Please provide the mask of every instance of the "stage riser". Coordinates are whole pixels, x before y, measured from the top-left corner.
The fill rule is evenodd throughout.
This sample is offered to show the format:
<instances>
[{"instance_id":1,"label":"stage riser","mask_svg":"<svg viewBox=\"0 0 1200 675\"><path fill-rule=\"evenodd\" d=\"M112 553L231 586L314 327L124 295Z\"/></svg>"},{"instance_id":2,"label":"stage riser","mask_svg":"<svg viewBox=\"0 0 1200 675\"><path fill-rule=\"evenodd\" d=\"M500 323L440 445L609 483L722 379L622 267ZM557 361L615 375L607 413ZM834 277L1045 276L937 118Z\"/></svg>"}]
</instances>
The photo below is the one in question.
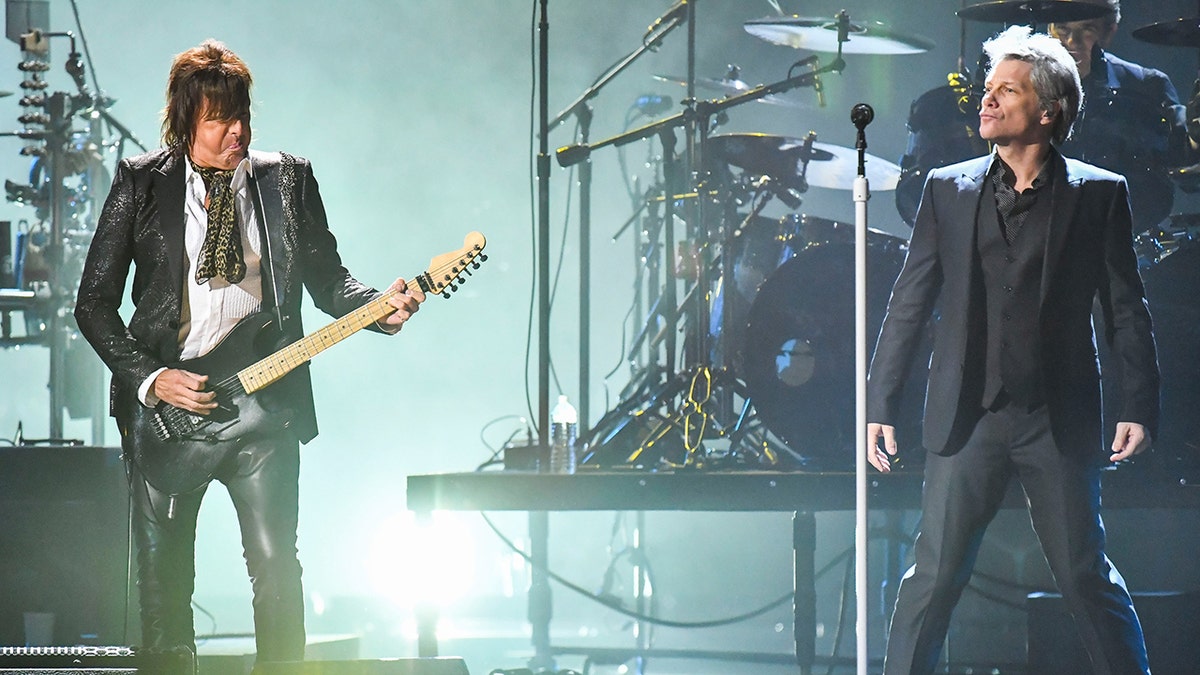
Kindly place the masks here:
<instances>
[{"instance_id":1,"label":"stage riser","mask_svg":"<svg viewBox=\"0 0 1200 675\"><path fill-rule=\"evenodd\" d=\"M431 657L370 660L336 661L310 661L290 663L278 663L262 664L254 669L253 675L469 675L465 662L461 658L447 657Z\"/></svg>"}]
</instances>

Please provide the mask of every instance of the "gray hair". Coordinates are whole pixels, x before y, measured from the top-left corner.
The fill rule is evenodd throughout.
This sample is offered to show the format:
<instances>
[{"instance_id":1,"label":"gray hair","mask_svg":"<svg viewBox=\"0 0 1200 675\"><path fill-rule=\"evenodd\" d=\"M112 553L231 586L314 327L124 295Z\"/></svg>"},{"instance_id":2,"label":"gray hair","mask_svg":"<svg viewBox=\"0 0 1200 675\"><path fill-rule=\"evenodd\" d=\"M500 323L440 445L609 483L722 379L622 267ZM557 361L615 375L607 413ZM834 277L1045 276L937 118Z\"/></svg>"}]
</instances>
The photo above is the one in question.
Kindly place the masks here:
<instances>
[{"instance_id":1,"label":"gray hair","mask_svg":"<svg viewBox=\"0 0 1200 675\"><path fill-rule=\"evenodd\" d=\"M983 49L989 60L987 76L989 80L996 66L1003 60L1010 59L1026 62L1032 66L1031 79L1041 107L1045 112L1057 115L1051 130L1052 140L1055 144L1060 144L1070 137L1073 125L1082 106L1083 92L1079 74L1074 59L1058 39L1044 33L1033 33L1028 26L1013 26L984 42Z\"/></svg>"}]
</instances>

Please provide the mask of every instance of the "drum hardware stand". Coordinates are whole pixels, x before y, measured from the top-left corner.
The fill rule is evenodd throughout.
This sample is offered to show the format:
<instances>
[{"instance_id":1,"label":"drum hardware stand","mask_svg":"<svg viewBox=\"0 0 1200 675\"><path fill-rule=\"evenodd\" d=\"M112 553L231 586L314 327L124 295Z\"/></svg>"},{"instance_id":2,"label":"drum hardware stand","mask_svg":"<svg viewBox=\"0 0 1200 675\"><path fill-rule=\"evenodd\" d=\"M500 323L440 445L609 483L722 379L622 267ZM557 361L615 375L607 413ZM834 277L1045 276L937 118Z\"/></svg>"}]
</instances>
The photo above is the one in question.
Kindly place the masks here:
<instances>
[{"instance_id":1,"label":"drum hardware stand","mask_svg":"<svg viewBox=\"0 0 1200 675\"><path fill-rule=\"evenodd\" d=\"M548 138L551 127L548 104L549 52L548 0L537 1L537 66L539 141L537 160L537 275L539 330L538 369L538 408L537 412L538 446L549 446L550 286L550 218L549 199L550 159ZM547 621L536 620L550 615L551 604L548 574L545 570L548 553L545 546L549 524L547 512L530 513L530 537L535 543L530 555L536 561L530 584L530 615L534 630L531 640L535 653L530 662L531 668L553 670L554 662ZM581 208L585 214L581 234L581 357L580 361L582 418L584 429L588 428L589 355L588 350L589 278L590 196L581 198ZM589 89L556 120L556 124L583 107L605 82L643 53L657 45L658 41L643 38L643 46ZM436 623L436 613L429 607L418 610L418 622L425 626L427 634L435 634L429 627ZM651 32L664 22L671 23L659 38L682 21L676 6L651 27ZM436 655L436 645L423 644L418 647L421 655ZM582 142L586 148L590 111L587 122L581 118ZM590 173L581 173L581 187L590 193ZM688 11L688 21L694 19L694 9L691 2L685 0L682 4Z\"/></svg>"},{"instance_id":2,"label":"drum hardware stand","mask_svg":"<svg viewBox=\"0 0 1200 675\"><path fill-rule=\"evenodd\" d=\"M590 311L591 201L592 169L591 161L583 161L579 170L579 241L580 253L579 314L579 389L577 405L582 433L586 433L590 419ZM652 25L640 45L604 72L573 102L547 123L547 131L556 128L572 115L576 117L578 124L578 143L588 144L593 111L588 102L597 96L606 85L648 51L656 51L667 34L679 25L685 18L677 11L673 10Z\"/></svg>"},{"instance_id":3,"label":"drum hardware stand","mask_svg":"<svg viewBox=\"0 0 1200 675\"><path fill-rule=\"evenodd\" d=\"M686 390L690 393L675 417L666 416L679 421L661 425L651 434L658 437L670 430L670 424L678 424L684 430L687 455L681 466L700 469L704 462L699 442L710 427L713 388L737 388L736 378L724 368L713 368L707 355L707 342L702 334L708 325L707 256L711 250L710 243L694 235L698 260L695 282L682 303L674 302L673 286L680 275L668 272L666 290L661 301L677 318L684 315L689 334L700 336L691 345L687 358L694 365L676 374L671 367L675 360L670 345L677 321L668 321L665 327L668 345L667 378L677 383L674 388L668 387L666 391L674 394L655 397L655 404L669 404L670 399ZM556 156L560 166L566 167L587 159L594 150L608 146L620 146L657 135L664 139L664 163L671 152L673 135L663 133L685 124L703 131L712 117L731 107L803 86L815 86L821 74L841 71L846 63L839 56L834 62L775 83L760 86L737 95L714 101L689 101L689 107L682 112L594 143L566 146L558 149ZM697 214L689 219L690 229L699 230L705 210L703 206L709 186L700 182L694 192L698 202L692 210ZM673 199L665 198L664 218L666 240L664 252L674 253L673 228ZM700 147L693 150L695 157L702 153L706 133L702 131ZM693 303L700 309L688 312L687 306ZM697 181L699 172L693 171L693 182Z\"/></svg>"}]
</instances>

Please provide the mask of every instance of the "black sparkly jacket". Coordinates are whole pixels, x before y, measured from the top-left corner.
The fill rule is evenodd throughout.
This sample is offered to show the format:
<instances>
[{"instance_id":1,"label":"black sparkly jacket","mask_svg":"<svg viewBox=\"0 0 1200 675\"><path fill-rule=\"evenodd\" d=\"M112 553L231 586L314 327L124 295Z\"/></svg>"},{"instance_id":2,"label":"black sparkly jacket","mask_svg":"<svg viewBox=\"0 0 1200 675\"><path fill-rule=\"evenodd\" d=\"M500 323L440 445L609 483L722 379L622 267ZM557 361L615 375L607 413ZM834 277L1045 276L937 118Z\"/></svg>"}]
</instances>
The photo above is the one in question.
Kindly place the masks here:
<instances>
[{"instance_id":1,"label":"black sparkly jacket","mask_svg":"<svg viewBox=\"0 0 1200 675\"><path fill-rule=\"evenodd\" d=\"M179 334L183 288L185 205L185 165L182 156L167 150L159 150L121 160L87 255L74 315L81 332L113 373L110 407L124 438L132 407L141 405L136 396L138 386L155 370L179 361ZM260 226L265 231L262 266L264 309L279 307L283 333L293 339L304 335L300 319L301 287L306 287L318 309L338 317L378 296L379 292L356 281L342 264L309 161L285 154L250 151L254 174L250 186ZM303 366L287 379L288 397L297 414L292 430L301 442L307 442L318 433L307 366ZM131 299L135 308L127 326L119 313L131 263L134 269Z\"/></svg>"}]
</instances>

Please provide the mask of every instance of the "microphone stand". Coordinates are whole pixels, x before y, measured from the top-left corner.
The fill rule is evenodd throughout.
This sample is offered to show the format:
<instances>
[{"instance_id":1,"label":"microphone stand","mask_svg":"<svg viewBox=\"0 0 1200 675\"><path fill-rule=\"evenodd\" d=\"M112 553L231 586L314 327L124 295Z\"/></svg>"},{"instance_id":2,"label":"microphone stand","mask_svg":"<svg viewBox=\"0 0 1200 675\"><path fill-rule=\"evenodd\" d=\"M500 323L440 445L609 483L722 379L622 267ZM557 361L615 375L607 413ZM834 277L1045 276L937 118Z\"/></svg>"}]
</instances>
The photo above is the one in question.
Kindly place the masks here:
<instances>
[{"instance_id":1,"label":"microphone stand","mask_svg":"<svg viewBox=\"0 0 1200 675\"><path fill-rule=\"evenodd\" d=\"M865 175L865 153L866 147L865 128L873 119L874 113L871 107L862 102L852 108L851 119L857 129L856 148L858 152L857 174L853 187L853 199L855 203L855 327L856 371L856 518L855 535L856 571L856 621L857 675L866 675L868 662L867 643L868 582L867 575L868 530L866 428L868 423L866 405L867 355L867 233L868 222L867 203L870 197L868 180Z\"/></svg>"},{"instance_id":2,"label":"microphone stand","mask_svg":"<svg viewBox=\"0 0 1200 675\"><path fill-rule=\"evenodd\" d=\"M577 403L579 426L579 437L584 439L590 426L590 300L591 200L592 168L590 161L583 163L579 170L579 241L580 269L579 302L579 392ZM597 95L606 85L648 51L656 51L664 37L682 22L683 18L674 18L650 40L644 40L641 45L620 60L606 71L574 101L548 122L542 138L552 129L558 127L570 116L576 116L580 128L579 143L588 144L593 111L588 102Z\"/></svg>"},{"instance_id":3,"label":"microphone stand","mask_svg":"<svg viewBox=\"0 0 1200 675\"><path fill-rule=\"evenodd\" d=\"M548 0L539 0L538 53L539 148L537 158L538 209L537 250L539 326L538 371L538 409L537 414L538 448L549 448L550 416L549 412L550 268L549 254L550 236L550 210L549 195L550 161L548 142L548 55L549 43ZM528 515L530 543L531 571L528 604L528 614L531 627L531 642L535 652L529 661L533 670L555 670L549 630L552 602L548 565L549 514L545 511L530 511Z\"/></svg>"},{"instance_id":4,"label":"microphone stand","mask_svg":"<svg viewBox=\"0 0 1200 675\"><path fill-rule=\"evenodd\" d=\"M736 95L717 100L696 101L695 110L687 110L591 144L577 144L561 147L556 150L556 159L561 167L567 167L587 159L593 151L610 146L620 146L659 134L662 130L683 126L696 117L708 117L735 106L803 86L812 86L820 75L832 72L840 72L845 66L844 61L838 57L827 66L770 84L759 86Z\"/></svg>"}]
</instances>

